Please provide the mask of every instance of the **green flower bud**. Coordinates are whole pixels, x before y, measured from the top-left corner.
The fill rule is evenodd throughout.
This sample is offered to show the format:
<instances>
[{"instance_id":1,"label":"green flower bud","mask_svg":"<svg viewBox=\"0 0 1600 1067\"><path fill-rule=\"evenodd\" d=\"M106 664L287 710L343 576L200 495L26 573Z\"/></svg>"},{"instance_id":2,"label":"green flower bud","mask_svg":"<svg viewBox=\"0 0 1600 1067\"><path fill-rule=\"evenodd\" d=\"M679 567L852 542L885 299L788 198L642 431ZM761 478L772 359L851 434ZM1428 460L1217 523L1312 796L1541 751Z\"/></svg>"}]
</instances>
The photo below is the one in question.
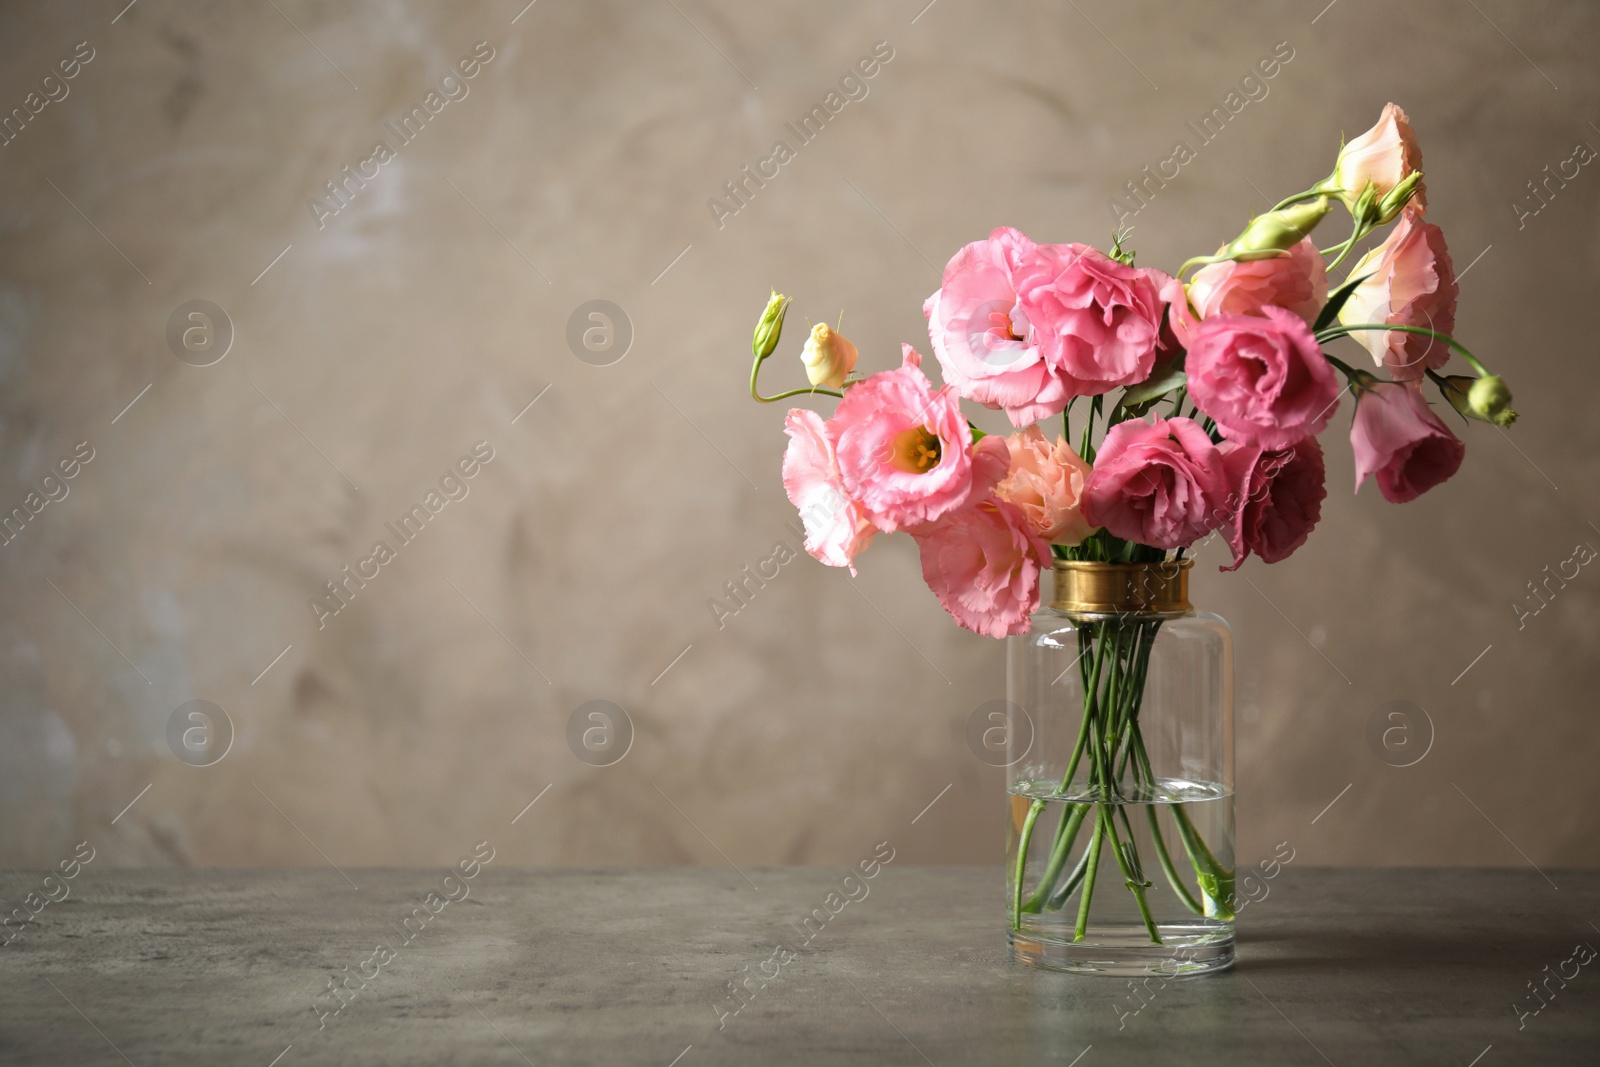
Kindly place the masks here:
<instances>
[{"instance_id":1,"label":"green flower bud","mask_svg":"<svg viewBox=\"0 0 1600 1067\"><path fill-rule=\"evenodd\" d=\"M1471 387L1468 394L1469 407L1476 416L1503 428L1512 424L1517 419L1517 413L1509 407L1513 395L1501 378L1492 374L1478 379Z\"/></svg>"},{"instance_id":2,"label":"green flower bud","mask_svg":"<svg viewBox=\"0 0 1600 1067\"><path fill-rule=\"evenodd\" d=\"M774 290L754 332L752 346L753 354L758 361L767 358L776 348L780 340L784 318L790 299Z\"/></svg>"},{"instance_id":3,"label":"green flower bud","mask_svg":"<svg viewBox=\"0 0 1600 1067\"><path fill-rule=\"evenodd\" d=\"M1421 171L1413 171L1400 181L1384 196L1378 202L1375 209L1377 216L1375 222L1378 225L1386 224L1396 218L1411 199L1420 185L1423 177Z\"/></svg>"},{"instance_id":4,"label":"green flower bud","mask_svg":"<svg viewBox=\"0 0 1600 1067\"><path fill-rule=\"evenodd\" d=\"M1253 218L1242 234L1218 254L1217 259L1250 259L1267 257L1254 253L1269 253L1291 248L1311 232L1331 208L1331 201L1324 195L1313 200L1266 213Z\"/></svg>"},{"instance_id":5,"label":"green flower bud","mask_svg":"<svg viewBox=\"0 0 1600 1067\"><path fill-rule=\"evenodd\" d=\"M1472 410L1469 401L1469 393L1477 379L1466 375L1452 375L1437 379L1442 395L1460 415L1467 418L1480 419L1479 415Z\"/></svg>"}]
</instances>

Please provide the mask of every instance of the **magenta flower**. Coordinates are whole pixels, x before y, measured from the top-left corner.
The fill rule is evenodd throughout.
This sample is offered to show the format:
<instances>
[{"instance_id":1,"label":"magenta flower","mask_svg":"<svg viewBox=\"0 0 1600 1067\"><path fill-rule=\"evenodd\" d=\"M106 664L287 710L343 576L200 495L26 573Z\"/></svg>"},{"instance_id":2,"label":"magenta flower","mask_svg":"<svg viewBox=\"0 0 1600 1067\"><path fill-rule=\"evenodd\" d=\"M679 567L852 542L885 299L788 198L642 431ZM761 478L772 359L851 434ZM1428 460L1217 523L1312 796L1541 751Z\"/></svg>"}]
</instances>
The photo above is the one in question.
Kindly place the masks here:
<instances>
[{"instance_id":1,"label":"magenta flower","mask_svg":"<svg viewBox=\"0 0 1600 1067\"><path fill-rule=\"evenodd\" d=\"M1375 473L1380 491L1389 502L1406 503L1452 477L1463 461L1465 447L1434 414L1416 384L1377 384L1359 397L1351 433L1351 442L1356 464L1356 491L1370 475Z\"/></svg>"},{"instance_id":2,"label":"magenta flower","mask_svg":"<svg viewBox=\"0 0 1600 1067\"><path fill-rule=\"evenodd\" d=\"M1152 423L1125 421L1111 428L1101 446L1084 493L1083 508L1086 519L1120 538L1164 549L1186 547L1226 520L1230 513L1229 488L1221 454L1204 430L1190 418L1157 419Z\"/></svg>"},{"instance_id":3,"label":"magenta flower","mask_svg":"<svg viewBox=\"0 0 1600 1067\"><path fill-rule=\"evenodd\" d=\"M998 637L1027 633L1040 598L1040 571L1050 564L1050 546L1034 532L1018 507L993 497L911 532L918 543L924 578L947 612L963 627L985 636Z\"/></svg>"},{"instance_id":4,"label":"magenta flower","mask_svg":"<svg viewBox=\"0 0 1600 1067\"><path fill-rule=\"evenodd\" d=\"M1190 394L1199 408L1213 419L1227 437L1268 449L1280 449L1321 431L1331 416L1340 393L1339 379L1304 321L1290 311L1268 305L1257 315L1221 315L1203 320L1194 332L1185 366Z\"/></svg>"},{"instance_id":5,"label":"magenta flower","mask_svg":"<svg viewBox=\"0 0 1600 1067\"><path fill-rule=\"evenodd\" d=\"M921 356L905 344L903 367L874 374L847 390L833 417L838 461L846 494L860 505L876 526L888 532L923 525L988 496L1009 467L1009 454L1004 439L986 437L975 445L954 389L948 385L935 389L920 369Z\"/></svg>"},{"instance_id":6,"label":"magenta flower","mask_svg":"<svg viewBox=\"0 0 1600 1067\"><path fill-rule=\"evenodd\" d=\"M1235 558L1231 565L1219 568L1224 571L1236 570L1252 552L1268 564L1282 561L1303 545L1320 518L1321 503L1326 496L1324 455L1318 441L1311 436L1283 450L1265 451L1256 446L1226 440L1219 448L1231 487L1230 496L1235 511L1224 529Z\"/></svg>"}]
</instances>

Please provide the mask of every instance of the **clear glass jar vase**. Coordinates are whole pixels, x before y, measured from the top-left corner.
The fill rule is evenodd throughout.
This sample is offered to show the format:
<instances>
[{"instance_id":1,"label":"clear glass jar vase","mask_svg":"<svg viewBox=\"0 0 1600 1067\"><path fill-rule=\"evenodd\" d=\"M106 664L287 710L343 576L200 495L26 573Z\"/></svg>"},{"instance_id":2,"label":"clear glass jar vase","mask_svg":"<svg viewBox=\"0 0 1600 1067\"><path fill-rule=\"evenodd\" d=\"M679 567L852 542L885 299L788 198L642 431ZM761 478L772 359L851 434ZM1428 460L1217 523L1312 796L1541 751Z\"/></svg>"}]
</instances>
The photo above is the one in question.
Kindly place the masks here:
<instances>
[{"instance_id":1,"label":"clear glass jar vase","mask_svg":"<svg viewBox=\"0 0 1600 1067\"><path fill-rule=\"evenodd\" d=\"M1028 718L1010 730L1006 914L1014 958L1036 967L1085 973L1174 976L1226 969L1234 959L1234 827L1231 635L1222 618L1193 610L1187 595L1189 560L1138 564L1055 561L1055 597L1034 616L1030 634L1008 638L1008 700Z\"/></svg>"}]
</instances>

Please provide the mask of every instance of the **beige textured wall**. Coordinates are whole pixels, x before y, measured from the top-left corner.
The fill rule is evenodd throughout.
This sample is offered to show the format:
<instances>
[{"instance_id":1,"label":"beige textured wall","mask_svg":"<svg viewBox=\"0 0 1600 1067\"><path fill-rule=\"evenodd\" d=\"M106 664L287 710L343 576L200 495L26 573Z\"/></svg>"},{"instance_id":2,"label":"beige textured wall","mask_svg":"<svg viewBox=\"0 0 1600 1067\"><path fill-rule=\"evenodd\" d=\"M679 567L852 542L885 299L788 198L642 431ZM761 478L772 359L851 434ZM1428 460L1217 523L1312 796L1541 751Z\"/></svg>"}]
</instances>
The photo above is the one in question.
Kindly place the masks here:
<instances>
[{"instance_id":1,"label":"beige textured wall","mask_svg":"<svg viewBox=\"0 0 1600 1067\"><path fill-rule=\"evenodd\" d=\"M1002 647L954 628L921 583L911 542L883 538L857 581L799 558L720 630L706 602L792 534L778 475L782 415L744 397L749 327L771 283L797 296L794 319L844 316L869 368L891 365L903 339L927 347L920 306L950 252L1004 222L1046 241L1108 239L1108 201L1283 41L1294 58L1136 218L1140 262L1169 267L1232 236L1250 211L1325 174L1340 132L1364 130L1388 98L1408 107L1425 148L1431 210L1464 269L1459 334L1512 379L1524 419L1508 437L1474 424L1463 473L1410 507L1357 496L1341 428L1328 434L1331 494L1321 529L1291 562L1198 577L1198 599L1237 630L1241 861L1291 840L1299 862L1544 864L1600 862L1595 790L1600 571L1587 567L1520 631L1512 603L1583 541L1600 548L1600 426L1592 412L1599 172L1589 166L1521 225L1510 202L1583 141L1600 146L1600 10L1578 3L1107 3L738 3L716 0L440 4L303 0L245 4L116 1L10 5L0 12L0 107L10 110L83 40L95 56L0 154L0 505L14 506L82 441L95 457L0 553L0 865L51 863L87 837L109 864L402 864L451 860L485 837L512 863L847 863L888 837L904 862L996 862L1003 782L962 740L971 709L1002 694ZM894 51L869 88L719 229L706 202L881 40ZM320 631L307 599L359 558L479 440L494 451L469 488ZM494 59L340 211L317 224L307 202L356 162L480 40ZM636 732L627 757L605 768L579 762L565 741L569 715L594 698L624 706ZM174 708L199 698L224 708L237 736L225 759L202 769L176 760L165 735ZM220 363L191 367L168 350L167 318L193 298L224 308L237 336ZM596 367L568 349L568 316L592 298L623 307L634 332L625 359ZM1368 746L1368 719L1392 699L1425 708L1435 736L1421 763L1394 768Z\"/></svg>"}]
</instances>

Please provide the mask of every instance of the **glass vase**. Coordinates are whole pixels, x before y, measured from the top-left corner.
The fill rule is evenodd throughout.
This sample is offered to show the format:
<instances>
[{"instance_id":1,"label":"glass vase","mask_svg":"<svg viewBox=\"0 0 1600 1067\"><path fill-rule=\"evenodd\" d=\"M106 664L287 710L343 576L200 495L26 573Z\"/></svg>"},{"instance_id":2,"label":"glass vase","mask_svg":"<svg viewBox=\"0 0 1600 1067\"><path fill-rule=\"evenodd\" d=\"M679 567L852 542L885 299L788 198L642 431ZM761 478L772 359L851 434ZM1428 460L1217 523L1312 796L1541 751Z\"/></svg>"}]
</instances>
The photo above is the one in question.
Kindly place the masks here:
<instances>
[{"instance_id":1,"label":"glass vase","mask_svg":"<svg viewBox=\"0 0 1600 1067\"><path fill-rule=\"evenodd\" d=\"M1234 959L1234 823L1231 635L1222 618L1194 610L1188 600L1189 560L1138 564L1056 561L1054 597L1034 617L1030 634L1008 638L1008 700L1027 719L1008 730L1007 924L1013 957L1031 966L1084 973L1175 976L1226 969Z\"/></svg>"}]
</instances>

